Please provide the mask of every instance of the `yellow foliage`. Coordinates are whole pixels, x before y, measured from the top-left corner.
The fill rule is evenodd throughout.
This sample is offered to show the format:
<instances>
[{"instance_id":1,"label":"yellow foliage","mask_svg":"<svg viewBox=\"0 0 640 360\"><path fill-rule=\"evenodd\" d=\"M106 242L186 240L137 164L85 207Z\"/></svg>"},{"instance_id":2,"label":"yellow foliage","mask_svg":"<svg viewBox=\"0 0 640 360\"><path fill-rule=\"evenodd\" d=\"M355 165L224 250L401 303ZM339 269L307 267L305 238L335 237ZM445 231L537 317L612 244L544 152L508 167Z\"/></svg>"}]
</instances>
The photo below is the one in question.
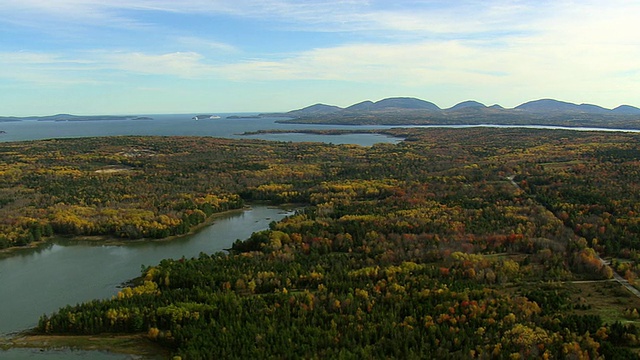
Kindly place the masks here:
<instances>
[{"instance_id":1,"label":"yellow foliage","mask_svg":"<svg viewBox=\"0 0 640 360\"><path fill-rule=\"evenodd\" d=\"M357 288L355 291L355 296L366 300L367 298L368 300L369 295L367 291L362 289Z\"/></svg>"},{"instance_id":2,"label":"yellow foliage","mask_svg":"<svg viewBox=\"0 0 640 360\"><path fill-rule=\"evenodd\" d=\"M158 336L160 332L158 328L152 327L150 328L149 328L147 336L151 339L153 340L157 339Z\"/></svg>"}]
</instances>

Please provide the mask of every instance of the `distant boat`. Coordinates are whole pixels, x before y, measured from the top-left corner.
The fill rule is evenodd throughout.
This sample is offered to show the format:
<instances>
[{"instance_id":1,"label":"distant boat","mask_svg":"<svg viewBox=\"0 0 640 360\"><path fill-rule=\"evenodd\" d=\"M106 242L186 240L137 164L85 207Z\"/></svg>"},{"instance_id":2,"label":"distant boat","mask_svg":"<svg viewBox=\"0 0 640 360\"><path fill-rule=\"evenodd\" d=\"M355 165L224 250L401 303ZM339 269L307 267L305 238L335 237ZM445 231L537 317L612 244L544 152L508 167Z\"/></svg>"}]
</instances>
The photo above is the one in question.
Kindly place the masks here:
<instances>
[{"instance_id":1,"label":"distant boat","mask_svg":"<svg viewBox=\"0 0 640 360\"><path fill-rule=\"evenodd\" d=\"M194 120L212 119L219 119L222 117L215 115L197 115L192 118Z\"/></svg>"}]
</instances>

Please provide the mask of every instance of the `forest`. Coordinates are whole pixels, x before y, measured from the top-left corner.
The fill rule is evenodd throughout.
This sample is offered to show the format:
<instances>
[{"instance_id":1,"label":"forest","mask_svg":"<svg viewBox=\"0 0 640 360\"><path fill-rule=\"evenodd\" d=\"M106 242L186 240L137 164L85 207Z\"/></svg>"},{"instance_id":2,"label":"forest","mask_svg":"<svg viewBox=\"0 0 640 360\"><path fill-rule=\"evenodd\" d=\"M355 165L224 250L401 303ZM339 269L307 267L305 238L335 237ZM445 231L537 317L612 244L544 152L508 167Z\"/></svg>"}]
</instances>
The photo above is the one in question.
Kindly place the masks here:
<instances>
[{"instance_id":1,"label":"forest","mask_svg":"<svg viewBox=\"0 0 640 360\"><path fill-rule=\"evenodd\" d=\"M213 214L260 201L301 204L300 211L236 244L228 252L165 260L145 268L135 285L122 289L115 298L66 307L41 317L36 332L43 334L143 333L182 359L237 358L479 358L636 359L640 345L640 300L612 278L617 274L634 287L640 271L640 136L634 133L492 128L444 129L385 129L405 141L368 147L314 143L295 143L189 137L111 137L0 143L0 246L10 248L58 236L75 236L130 239L159 238L187 233Z\"/></svg>"}]
</instances>

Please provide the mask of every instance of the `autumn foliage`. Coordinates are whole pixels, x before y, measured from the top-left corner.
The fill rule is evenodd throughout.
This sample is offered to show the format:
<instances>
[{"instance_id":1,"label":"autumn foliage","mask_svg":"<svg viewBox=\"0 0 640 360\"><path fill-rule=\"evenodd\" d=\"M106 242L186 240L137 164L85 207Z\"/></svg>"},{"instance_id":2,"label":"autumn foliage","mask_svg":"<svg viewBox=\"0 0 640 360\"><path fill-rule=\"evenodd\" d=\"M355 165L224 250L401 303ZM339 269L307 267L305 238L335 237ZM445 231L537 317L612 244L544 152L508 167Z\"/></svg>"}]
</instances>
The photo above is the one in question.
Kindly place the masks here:
<instances>
[{"instance_id":1,"label":"autumn foliage","mask_svg":"<svg viewBox=\"0 0 640 360\"><path fill-rule=\"evenodd\" d=\"M281 358L591 358L634 355L625 347L636 345L638 332L633 326L604 322L599 316L585 313L564 290L562 283L578 280L607 280L613 271L600 261L599 255L619 256L612 268L635 280L640 217L637 160L638 138L636 134L481 128L473 129L398 129L387 132L407 138L404 142L367 147L310 143L280 143L202 138L117 137L0 144L4 156L0 167L1 243L7 247L54 235L107 235L125 238L153 238L185 233L219 211L238 208L252 201L299 202L300 211L234 245L229 253L201 254L200 258L167 260L146 269L139 286L123 290L114 299L67 307L42 318L37 329L46 333L95 334L105 332L139 332L169 347L183 359L272 357ZM631 308L623 315L630 318L636 315Z\"/></svg>"}]
</instances>

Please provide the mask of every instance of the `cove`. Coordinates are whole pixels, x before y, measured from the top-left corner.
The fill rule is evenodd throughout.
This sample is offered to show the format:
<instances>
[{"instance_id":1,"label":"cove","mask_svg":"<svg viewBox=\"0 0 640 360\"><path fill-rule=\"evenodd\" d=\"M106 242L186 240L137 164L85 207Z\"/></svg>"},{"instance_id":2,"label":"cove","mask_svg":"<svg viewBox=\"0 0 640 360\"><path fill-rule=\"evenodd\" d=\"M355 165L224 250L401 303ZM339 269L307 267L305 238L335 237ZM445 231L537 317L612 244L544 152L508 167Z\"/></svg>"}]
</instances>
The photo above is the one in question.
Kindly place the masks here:
<instances>
[{"instance_id":1,"label":"cove","mask_svg":"<svg viewBox=\"0 0 640 360\"><path fill-rule=\"evenodd\" d=\"M96 243L68 240L54 240L39 247L18 252L0 260L0 335L4 336L35 327L40 315L51 313L61 307L91 300L114 296L122 283L139 276L142 266L154 265L167 258L196 257L202 252L210 254L227 249L238 239L246 239L254 232L266 229L270 222L280 220L286 216L292 214L292 210L261 205L256 205L246 210L219 215L212 224L202 229L198 233L168 241L139 241L124 245L101 245ZM12 349L12 358L42 358L55 358L56 352L33 352L29 350ZM0 350L0 359L8 354ZM27 357L18 357L22 352Z\"/></svg>"}]
</instances>

